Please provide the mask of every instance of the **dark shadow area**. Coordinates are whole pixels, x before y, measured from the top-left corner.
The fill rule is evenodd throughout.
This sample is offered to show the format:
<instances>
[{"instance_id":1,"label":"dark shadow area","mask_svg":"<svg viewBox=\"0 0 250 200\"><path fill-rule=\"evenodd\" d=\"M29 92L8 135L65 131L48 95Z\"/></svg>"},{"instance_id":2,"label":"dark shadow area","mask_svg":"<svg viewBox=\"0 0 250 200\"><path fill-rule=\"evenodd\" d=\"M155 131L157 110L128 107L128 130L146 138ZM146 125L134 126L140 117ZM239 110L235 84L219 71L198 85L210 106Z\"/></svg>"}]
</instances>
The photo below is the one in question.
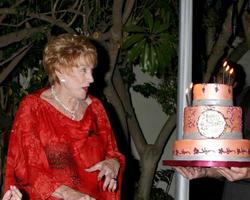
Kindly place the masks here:
<instances>
[{"instance_id":1,"label":"dark shadow area","mask_svg":"<svg viewBox=\"0 0 250 200\"><path fill-rule=\"evenodd\" d=\"M221 200L222 198L222 193L224 186L224 181L218 180L219 179L207 178L201 178L199 179L191 180L190 183L190 191L189 200Z\"/></svg>"},{"instance_id":2,"label":"dark shadow area","mask_svg":"<svg viewBox=\"0 0 250 200\"><path fill-rule=\"evenodd\" d=\"M115 135L119 150L126 158L126 166L125 171L123 177L122 200L133 199L137 180L139 179L139 174L140 174L138 161L133 156L130 147L130 142L122 131L123 130L120 122L116 112L114 108L107 100L103 92L106 85L104 78L105 74L109 71L109 57L108 53L104 47L97 42L93 41L97 49L98 55L98 62L93 74L94 78L94 82L89 89L91 95L93 95L102 101L109 118L112 127Z\"/></svg>"},{"instance_id":3,"label":"dark shadow area","mask_svg":"<svg viewBox=\"0 0 250 200\"><path fill-rule=\"evenodd\" d=\"M103 91L106 86L106 84L104 78L109 69L109 56L107 50L99 43L93 40L91 42L94 44L97 49L97 55L98 53L97 61L97 65L93 71L94 83L91 84L89 90L91 95L93 95L103 101L106 99L104 94Z\"/></svg>"},{"instance_id":4,"label":"dark shadow area","mask_svg":"<svg viewBox=\"0 0 250 200\"><path fill-rule=\"evenodd\" d=\"M205 35L205 31L203 27L202 26L202 20L201 13L204 13L205 11L204 5L204 1L196 0L194 0L193 7L193 43L192 62L193 69L192 72L192 80L194 83L198 83L202 82L202 72L205 71L206 65L207 64L203 61L207 60L204 57L206 49L204 48L206 47L205 40L206 42Z\"/></svg>"}]
</instances>

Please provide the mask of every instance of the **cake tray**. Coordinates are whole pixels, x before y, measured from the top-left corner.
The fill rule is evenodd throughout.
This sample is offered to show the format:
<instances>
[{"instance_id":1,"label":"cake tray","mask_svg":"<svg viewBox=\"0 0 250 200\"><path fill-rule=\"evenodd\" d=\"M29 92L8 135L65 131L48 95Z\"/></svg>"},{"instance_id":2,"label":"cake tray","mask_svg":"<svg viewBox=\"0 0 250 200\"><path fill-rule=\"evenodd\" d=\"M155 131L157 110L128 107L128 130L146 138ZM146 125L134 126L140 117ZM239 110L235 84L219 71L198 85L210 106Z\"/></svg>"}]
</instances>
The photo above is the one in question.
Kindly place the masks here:
<instances>
[{"instance_id":1,"label":"cake tray","mask_svg":"<svg viewBox=\"0 0 250 200\"><path fill-rule=\"evenodd\" d=\"M211 161L195 160L191 161L183 160L163 160L163 165L168 166L175 166L192 167L250 167L250 162L246 162L232 161Z\"/></svg>"}]
</instances>

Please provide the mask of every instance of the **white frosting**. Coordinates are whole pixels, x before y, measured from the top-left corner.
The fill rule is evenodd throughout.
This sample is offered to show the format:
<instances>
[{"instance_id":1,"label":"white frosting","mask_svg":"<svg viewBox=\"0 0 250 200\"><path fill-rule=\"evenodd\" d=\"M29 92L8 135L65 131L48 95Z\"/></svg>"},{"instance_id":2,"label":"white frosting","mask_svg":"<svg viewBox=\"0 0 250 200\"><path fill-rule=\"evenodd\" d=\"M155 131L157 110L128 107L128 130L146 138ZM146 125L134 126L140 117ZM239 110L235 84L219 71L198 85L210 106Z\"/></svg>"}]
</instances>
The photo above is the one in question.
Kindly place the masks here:
<instances>
[{"instance_id":1,"label":"white frosting","mask_svg":"<svg viewBox=\"0 0 250 200\"><path fill-rule=\"evenodd\" d=\"M218 138L223 132L225 128L226 122L223 116L220 112L213 110L206 110L199 116L198 123L198 129L201 135L202 135L208 138Z\"/></svg>"}]
</instances>

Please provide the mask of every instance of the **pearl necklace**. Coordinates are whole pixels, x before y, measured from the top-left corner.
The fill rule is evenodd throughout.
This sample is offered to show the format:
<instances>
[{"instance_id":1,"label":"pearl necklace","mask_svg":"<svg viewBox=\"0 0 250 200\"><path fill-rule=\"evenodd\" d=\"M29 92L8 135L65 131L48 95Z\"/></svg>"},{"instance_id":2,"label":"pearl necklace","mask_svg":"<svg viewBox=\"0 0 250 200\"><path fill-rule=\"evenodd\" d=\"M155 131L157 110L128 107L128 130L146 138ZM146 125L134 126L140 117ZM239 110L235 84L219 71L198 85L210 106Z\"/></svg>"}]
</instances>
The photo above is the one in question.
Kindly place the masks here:
<instances>
[{"instance_id":1,"label":"pearl necklace","mask_svg":"<svg viewBox=\"0 0 250 200\"><path fill-rule=\"evenodd\" d=\"M71 116L71 119L74 119L72 120L76 119L76 112L79 106L79 101L77 101L77 104L76 109L72 110L71 110L66 106L62 103L62 102L56 95L54 90L54 86L51 86L51 93L56 101L57 103L58 101L59 105L63 107L65 111L66 110Z\"/></svg>"}]
</instances>

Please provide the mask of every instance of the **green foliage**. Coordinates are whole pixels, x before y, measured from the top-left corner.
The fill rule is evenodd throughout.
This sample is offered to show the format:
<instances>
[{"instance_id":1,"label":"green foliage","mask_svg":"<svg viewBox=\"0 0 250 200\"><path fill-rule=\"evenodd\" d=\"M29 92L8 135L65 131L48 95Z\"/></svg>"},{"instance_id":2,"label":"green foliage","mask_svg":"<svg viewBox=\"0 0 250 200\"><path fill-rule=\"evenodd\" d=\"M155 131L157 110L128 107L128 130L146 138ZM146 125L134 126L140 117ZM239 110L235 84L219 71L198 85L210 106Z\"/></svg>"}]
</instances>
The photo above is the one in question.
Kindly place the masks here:
<instances>
[{"instance_id":1,"label":"green foliage","mask_svg":"<svg viewBox=\"0 0 250 200\"><path fill-rule=\"evenodd\" d=\"M124 82L126 82L126 83L128 86L129 88L135 81L135 75L132 70L131 68L127 67L119 69L120 72Z\"/></svg>"},{"instance_id":2,"label":"green foliage","mask_svg":"<svg viewBox=\"0 0 250 200\"><path fill-rule=\"evenodd\" d=\"M174 171L172 170L166 169L162 170L164 169L157 171L155 175L154 180L153 186L151 192L150 199L153 200L173 200L174 198L168 194L170 186L171 186L172 180L174 173ZM165 189L158 187L157 187L160 182L162 182L164 183L166 188Z\"/></svg>"},{"instance_id":3,"label":"green foliage","mask_svg":"<svg viewBox=\"0 0 250 200\"><path fill-rule=\"evenodd\" d=\"M169 115L175 112L176 111L177 85L176 78L175 76L171 76L166 80L164 81L158 85L156 85L152 83L147 83L135 85L134 84L133 88L136 92L140 92L143 96L147 98L150 96L156 99L161 106L163 111L167 114Z\"/></svg>"},{"instance_id":4,"label":"green foliage","mask_svg":"<svg viewBox=\"0 0 250 200\"><path fill-rule=\"evenodd\" d=\"M141 85L134 85L133 87L134 91L139 92L145 97L148 98L148 97L156 95L157 91L157 87L152 83L144 83Z\"/></svg>"},{"instance_id":5,"label":"green foliage","mask_svg":"<svg viewBox=\"0 0 250 200\"><path fill-rule=\"evenodd\" d=\"M146 98L151 97L155 98L162 107L163 111L167 114L171 114L176 111L177 87L176 79L177 75L177 35L178 19L177 14L172 5L169 1L159 0L153 1L149 0L143 5L136 8L131 20L123 28L126 37L125 38L122 45L122 50L127 54L123 58L127 61L127 65L138 65L143 72L152 75L150 76L156 75L161 81L161 83L157 85L153 83L148 83L132 85L135 80L134 75L131 75L131 71L125 70L121 73L125 82L126 82L133 87L134 91L141 93Z\"/></svg>"},{"instance_id":6,"label":"green foliage","mask_svg":"<svg viewBox=\"0 0 250 200\"><path fill-rule=\"evenodd\" d=\"M128 33L123 43L122 48L128 51L128 62L132 64L139 64L139 65L143 72L146 72L152 75L156 74L160 76L164 75L167 71L171 71L174 61L177 57L177 31L173 27L173 23L170 19L172 14L170 10L166 8L168 4L164 4L165 7L159 8L158 6L156 14L151 14L156 11L153 9L144 8L141 17L138 16L139 20L135 20L125 26L124 27L124 31Z\"/></svg>"}]
</instances>

